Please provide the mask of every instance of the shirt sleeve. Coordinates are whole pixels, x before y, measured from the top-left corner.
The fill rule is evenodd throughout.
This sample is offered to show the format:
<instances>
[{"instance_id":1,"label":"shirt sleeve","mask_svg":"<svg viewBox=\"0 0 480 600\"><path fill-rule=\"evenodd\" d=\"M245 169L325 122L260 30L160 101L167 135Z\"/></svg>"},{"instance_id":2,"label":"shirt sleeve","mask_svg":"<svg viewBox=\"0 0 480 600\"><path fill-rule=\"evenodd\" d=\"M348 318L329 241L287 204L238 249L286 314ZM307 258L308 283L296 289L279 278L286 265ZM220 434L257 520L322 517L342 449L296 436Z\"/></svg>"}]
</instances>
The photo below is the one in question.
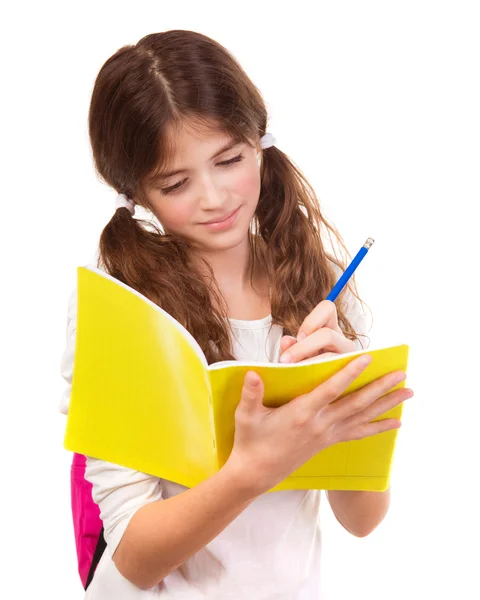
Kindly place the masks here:
<instances>
[{"instance_id":1,"label":"shirt sleeve","mask_svg":"<svg viewBox=\"0 0 480 600\"><path fill-rule=\"evenodd\" d=\"M138 509L152 502L163 499L162 480L154 476L137 471L98 459L86 456L86 464L85 479L93 485L92 498L99 507L104 529L104 536L109 552L113 555L131 519Z\"/></svg>"},{"instance_id":2,"label":"shirt sleeve","mask_svg":"<svg viewBox=\"0 0 480 600\"><path fill-rule=\"evenodd\" d=\"M92 498L99 507L104 529L104 535L108 551L113 555L132 517L138 509L144 505L157 500L163 499L162 480L154 476L137 471L98 459L86 456L86 462L85 479L92 484ZM73 371L76 334L77 296L76 287L69 297L68 304L66 330L66 347L61 360L61 373L66 383L59 409L63 414L68 414Z\"/></svg>"},{"instance_id":3,"label":"shirt sleeve","mask_svg":"<svg viewBox=\"0 0 480 600\"><path fill-rule=\"evenodd\" d=\"M66 343L64 352L61 359L60 368L61 374L64 379L66 384L59 406L59 411L67 416L69 404L73 372L74 353L75 351L77 304L77 287L75 286L70 295L68 301L66 324ZM100 268L97 264L99 257L99 249L98 247L90 259L88 265Z\"/></svg>"},{"instance_id":4,"label":"shirt sleeve","mask_svg":"<svg viewBox=\"0 0 480 600\"><path fill-rule=\"evenodd\" d=\"M75 288L72 292L68 300L68 304L66 326L66 344L64 352L62 356L60 366L61 374L65 381L66 385L60 402L59 409L61 413L67 415L68 411L73 371L73 366L75 346L77 299L77 289Z\"/></svg>"}]
</instances>

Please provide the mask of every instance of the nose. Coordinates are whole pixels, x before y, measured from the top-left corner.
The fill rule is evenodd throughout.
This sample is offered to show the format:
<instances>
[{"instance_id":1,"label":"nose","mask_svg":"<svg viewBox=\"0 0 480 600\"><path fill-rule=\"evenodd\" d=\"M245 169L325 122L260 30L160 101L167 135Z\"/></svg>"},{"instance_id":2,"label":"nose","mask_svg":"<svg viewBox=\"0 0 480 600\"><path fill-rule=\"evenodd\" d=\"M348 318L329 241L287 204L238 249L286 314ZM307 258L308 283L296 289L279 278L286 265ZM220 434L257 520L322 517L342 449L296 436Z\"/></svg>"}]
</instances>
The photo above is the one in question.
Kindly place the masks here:
<instances>
[{"instance_id":1,"label":"nose","mask_svg":"<svg viewBox=\"0 0 480 600\"><path fill-rule=\"evenodd\" d=\"M199 205L202 210L210 210L220 208L225 205L227 198L227 191L218 179L215 178L213 174L205 173L201 178L199 194L200 194L199 201Z\"/></svg>"}]
</instances>

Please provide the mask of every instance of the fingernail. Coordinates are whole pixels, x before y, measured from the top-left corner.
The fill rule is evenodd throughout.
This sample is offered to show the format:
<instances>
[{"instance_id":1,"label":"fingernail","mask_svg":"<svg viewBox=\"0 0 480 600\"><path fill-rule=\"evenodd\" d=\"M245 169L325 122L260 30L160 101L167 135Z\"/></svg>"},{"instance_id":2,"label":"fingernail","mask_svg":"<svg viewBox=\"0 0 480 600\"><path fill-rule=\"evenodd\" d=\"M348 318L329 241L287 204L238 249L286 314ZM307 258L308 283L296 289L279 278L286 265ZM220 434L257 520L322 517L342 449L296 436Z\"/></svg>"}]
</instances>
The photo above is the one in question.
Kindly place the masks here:
<instances>
[{"instance_id":1,"label":"fingernail","mask_svg":"<svg viewBox=\"0 0 480 600\"><path fill-rule=\"evenodd\" d=\"M283 363L288 363L291 361L292 357L290 353L287 352L280 357L280 362Z\"/></svg>"},{"instance_id":2,"label":"fingernail","mask_svg":"<svg viewBox=\"0 0 480 600\"><path fill-rule=\"evenodd\" d=\"M297 338L297 342L300 342L306 338L307 336L305 332L302 332L298 334Z\"/></svg>"},{"instance_id":3,"label":"fingernail","mask_svg":"<svg viewBox=\"0 0 480 600\"><path fill-rule=\"evenodd\" d=\"M402 372L403 373L397 373L393 380L395 383L395 385L405 380L406 378L406 373Z\"/></svg>"},{"instance_id":4,"label":"fingernail","mask_svg":"<svg viewBox=\"0 0 480 600\"><path fill-rule=\"evenodd\" d=\"M363 355L358 359L358 363L360 367L366 366L370 364L372 360L372 356L370 355Z\"/></svg>"}]
</instances>

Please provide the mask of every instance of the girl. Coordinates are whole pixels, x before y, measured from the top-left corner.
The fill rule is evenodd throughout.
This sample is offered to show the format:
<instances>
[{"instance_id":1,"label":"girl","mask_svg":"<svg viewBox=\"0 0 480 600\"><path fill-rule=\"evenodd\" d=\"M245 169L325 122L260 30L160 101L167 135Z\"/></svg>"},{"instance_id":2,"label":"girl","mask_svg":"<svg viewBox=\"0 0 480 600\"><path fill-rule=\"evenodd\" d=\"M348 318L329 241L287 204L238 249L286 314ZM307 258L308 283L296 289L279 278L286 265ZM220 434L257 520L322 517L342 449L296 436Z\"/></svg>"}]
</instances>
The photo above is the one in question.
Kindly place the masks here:
<instances>
[{"instance_id":1,"label":"girl","mask_svg":"<svg viewBox=\"0 0 480 600\"><path fill-rule=\"evenodd\" d=\"M296 361L323 353L343 353L362 348L363 314L353 293L347 289L335 304L324 300L344 266L324 251L321 235L322 227L342 240L321 214L313 190L291 160L275 146L273 137L266 132L267 112L260 93L228 51L213 40L193 31L174 30L145 36L134 46L124 46L105 62L96 79L89 114L89 131L96 171L119 194L116 211L100 237L98 266L159 304L185 326L199 342L209 362L232 359ZM236 414L235 443L226 465L215 475L193 489L87 456L86 479L93 484L93 498L99 506L107 545L85 597L96 600L197 599L311 600L320 598L320 567L319 490L266 492L322 449L339 442L364 437L400 426L396 420L370 421L412 395L408 389L387 394L405 375L396 372L332 404L367 365L358 358L322 386L276 410L262 407L263 385L258 374L248 372ZM383 519L389 504L389 493L335 491L328 498L337 518L352 535L365 536ZM65 379L71 384L76 314L75 291L71 298L68 323L69 341L62 367ZM149 210L158 224L133 217L136 205ZM68 390L61 410L68 411Z\"/></svg>"}]
</instances>

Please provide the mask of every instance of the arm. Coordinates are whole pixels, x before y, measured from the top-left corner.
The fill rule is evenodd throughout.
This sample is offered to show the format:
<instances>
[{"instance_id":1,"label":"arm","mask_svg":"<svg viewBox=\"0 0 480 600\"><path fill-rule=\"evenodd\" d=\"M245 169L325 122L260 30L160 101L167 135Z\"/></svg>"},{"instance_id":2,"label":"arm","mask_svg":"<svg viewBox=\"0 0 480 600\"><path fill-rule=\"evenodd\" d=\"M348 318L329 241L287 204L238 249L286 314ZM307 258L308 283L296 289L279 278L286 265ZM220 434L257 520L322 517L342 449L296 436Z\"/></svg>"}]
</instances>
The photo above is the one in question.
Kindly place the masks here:
<instances>
[{"instance_id":1,"label":"arm","mask_svg":"<svg viewBox=\"0 0 480 600\"><path fill-rule=\"evenodd\" d=\"M224 468L197 486L168 499L151 503L140 508L132 518L113 557L116 566L123 576L142 589L148 589L152 587L196 553L222 532L255 498L241 491L232 473Z\"/></svg>"},{"instance_id":2,"label":"arm","mask_svg":"<svg viewBox=\"0 0 480 600\"><path fill-rule=\"evenodd\" d=\"M338 521L348 532L357 537L364 537L371 533L382 521L386 515L390 504L390 488L382 492L360 491L341 491L333 490L327 491L327 495L330 505L335 516Z\"/></svg>"}]
</instances>

